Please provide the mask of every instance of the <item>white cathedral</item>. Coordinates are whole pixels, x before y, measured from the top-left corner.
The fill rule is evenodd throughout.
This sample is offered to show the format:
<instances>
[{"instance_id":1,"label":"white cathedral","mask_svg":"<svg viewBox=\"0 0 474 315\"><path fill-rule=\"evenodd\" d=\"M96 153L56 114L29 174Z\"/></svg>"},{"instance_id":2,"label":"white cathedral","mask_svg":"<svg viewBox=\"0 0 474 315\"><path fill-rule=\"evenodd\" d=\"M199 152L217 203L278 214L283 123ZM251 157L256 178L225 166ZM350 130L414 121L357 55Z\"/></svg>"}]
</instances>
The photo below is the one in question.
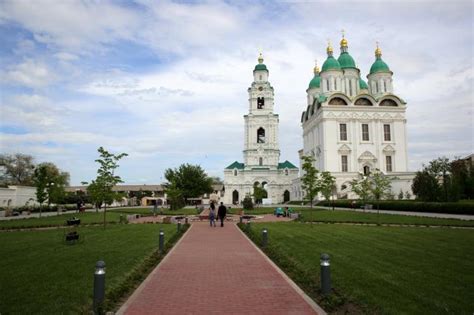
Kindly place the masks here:
<instances>
[{"instance_id":1,"label":"white cathedral","mask_svg":"<svg viewBox=\"0 0 474 315\"><path fill-rule=\"evenodd\" d=\"M343 37L340 43L341 52L337 60L333 56L333 50L330 43L327 48L327 57L320 72L317 65L314 69L314 75L307 90L307 106L301 117L303 132L303 149L299 151L301 166L301 157L311 155L315 157L315 167L321 171L329 171L336 178L337 198L357 198L351 191L350 181L360 174L368 175L373 169L378 169L391 177L392 194L396 195L401 191L412 195L411 186L414 173L407 171L408 166L406 124L406 102L393 93L392 71L382 59L381 49L377 46L374 61L367 76L368 84L361 78L361 74L348 50L348 41ZM300 180L293 180L291 199L302 200L304 193L300 184Z\"/></svg>"},{"instance_id":2,"label":"white cathedral","mask_svg":"<svg viewBox=\"0 0 474 315\"><path fill-rule=\"evenodd\" d=\"M348 51L348 41L342 36L340 55L336 60L333 55L333 48L328 43L327 52L328 56L320 71L316 65L314 75L307 90L307 106L301 117L303 132L303 149L299 151L301 168L303 156L311 155L315 157L315 167L321 171L329 171L336 178L337 198L358 198L351 191L350 181L361 173L367 175L374 169L378 169L391 177L392 194L411 192L411 184L415 173L407 171L408 163L406 133L406 102L393 93L392 71L382 59L381 49L377 46L374 61L367 76L368 84L361 78L361 73ZM255 185L262 187L268 192L268 202L279 203L290 200L303 200L304 194L300 181L298 168L287 161L279 163L280 150L278 144L278 115L273 113L274 99L273 89L268 81L269 73L261 55L253 72L254 81L249 89L249 114L244 116L245 122L245 138L244 163L234 162L224 170L225 203L238 203L247 195L252 195Z\"/></svg>"},{"instance_id":3,"label":"white cathedral","mask_svg":"<svg viewBox=\"0 0 474 315\"><path fill-rule=\"evenodd\" d=\"M238 204L247 196L253 196L255 185L263 188L267 194L265 200L270 203L281 203L290 200L292 183L298 176L298 168L289 161L279 162L280 153L278 139L278 131L279 117L274 112L274 91L268 80L269 73L261 55L253 72L254 80L248 89L249 97L249 113L244 115L245 125L244 163L236 161L224 169L224 184L225 188L224 203L229 204Z\"/></svg>"}]
</instances>

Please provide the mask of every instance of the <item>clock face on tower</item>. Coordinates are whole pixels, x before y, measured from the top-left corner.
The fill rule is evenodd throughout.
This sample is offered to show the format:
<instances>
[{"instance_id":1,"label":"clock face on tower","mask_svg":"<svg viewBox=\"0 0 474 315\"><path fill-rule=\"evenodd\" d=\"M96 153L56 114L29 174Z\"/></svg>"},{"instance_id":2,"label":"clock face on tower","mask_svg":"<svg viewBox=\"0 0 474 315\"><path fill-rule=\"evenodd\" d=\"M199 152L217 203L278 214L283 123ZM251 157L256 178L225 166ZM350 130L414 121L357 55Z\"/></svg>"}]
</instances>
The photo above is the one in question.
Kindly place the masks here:
<instances>
[{"instance_id":1,"label":"clock face on tower","mask_svg":"<svg viewBox=\"0 0 474 315\"><path fill-rule=\"evenodd\" d=\"M258 89L260 91L264 90L262 89L264 88L260 86Z\"/></svg>"}]
</instances>

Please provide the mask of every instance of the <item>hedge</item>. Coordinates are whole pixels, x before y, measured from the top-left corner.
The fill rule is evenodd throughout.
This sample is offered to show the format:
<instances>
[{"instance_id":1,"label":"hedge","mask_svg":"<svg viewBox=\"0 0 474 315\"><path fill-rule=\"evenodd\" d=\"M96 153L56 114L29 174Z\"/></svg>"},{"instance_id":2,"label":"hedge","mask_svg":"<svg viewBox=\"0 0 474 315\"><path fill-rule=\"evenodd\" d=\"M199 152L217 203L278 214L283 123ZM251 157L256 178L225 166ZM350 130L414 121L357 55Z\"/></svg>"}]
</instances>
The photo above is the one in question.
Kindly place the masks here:
<instances>
[{"instance_id":1,"label":"hedge","mask_svg":"<svg viewBox=\"0 0 474 315\"><path fill-rule=\"evenodd\" d=\"M474 203L450 202L426 202L403 200L405 201L383 200L380 203L380 210L387 210L399 211L420 212L444 213L451 214L465 214L474 215ZM351 208L353 200L335 200L334 203L335 207ZM361 200L355 200L355 208L359 209L365 205ZM332 201L324 201L317 204L324 206L332 206ZM377 208L377 201L370 201L366 204L373 204L373 210Z\"/></svg>"}]
</instances>

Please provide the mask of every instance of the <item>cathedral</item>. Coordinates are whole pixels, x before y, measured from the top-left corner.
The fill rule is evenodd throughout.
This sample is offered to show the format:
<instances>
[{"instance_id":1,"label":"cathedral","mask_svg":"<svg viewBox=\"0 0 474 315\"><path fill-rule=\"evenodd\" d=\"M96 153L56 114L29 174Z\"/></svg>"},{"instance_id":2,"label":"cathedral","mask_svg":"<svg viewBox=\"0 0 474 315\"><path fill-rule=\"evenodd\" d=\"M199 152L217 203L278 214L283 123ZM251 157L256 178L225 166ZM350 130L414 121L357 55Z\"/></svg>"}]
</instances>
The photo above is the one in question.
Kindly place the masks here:
<instances>
[{"instance_id":1,"label":"cathedral","mask_svg":"<svg viewBox=\"0 0 474 315\"><path fill-rule=\"evenodd\" d=\"M392 71L382 58L382 52L378 45L375 51L375 59L367 76L368 82L364 81L356 64L349 52L347 39L343 36L340 42L340 56L336 59L333 55L333 49L329 43L327 49L327 58L320 69L315 65L314 76L310 82L307 91L307 105L301 116L301 121L303 132L303 149L299 151L300 165L302 156L314 155L316 168L321 171L329 171L336 178L337 198L358 198L351 191L350 181L361 173L367 176L373 169L378 169L392 178L392 195L398 195L400 191L411 194L411 183L415 173L407 171L408 165L406 123L406 113L407 103L393 92ZM291 200L303 200L304 194L299 178L293 181Z\"/></svg>"},{"instance_id":2,"label":"cathedral","mask_svg":"<svg viewBox=\"0 0 474 315\"><path fill-rule=\"evenodd\" d=\"M256 187L263 189L265 195L262 199L264 203L282 203L290 200L292 182L298 178L298 168L289 161L279 162L280 154L278 136L279 115L274 113L274 90L268 80L269 72L260 53L258 62L253 71L253 81L248 89L249 99L249 109L248 114L244 116L245 126L244 139L243 162L236 161L224 169L224 182L225 188L224 203L229 204L238 204L247 196L253 197Z\"/></svg>"}]
</instances>

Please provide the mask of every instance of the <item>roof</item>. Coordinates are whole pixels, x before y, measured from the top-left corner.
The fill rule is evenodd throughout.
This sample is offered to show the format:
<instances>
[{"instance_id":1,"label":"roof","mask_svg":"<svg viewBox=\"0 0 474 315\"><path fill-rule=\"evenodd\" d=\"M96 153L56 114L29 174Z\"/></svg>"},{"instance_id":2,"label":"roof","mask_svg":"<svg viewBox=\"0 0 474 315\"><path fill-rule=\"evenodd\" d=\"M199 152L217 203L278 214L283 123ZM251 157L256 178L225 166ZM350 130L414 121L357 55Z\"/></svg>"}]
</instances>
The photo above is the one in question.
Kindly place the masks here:
<instances>
[{"instance_id":1,"label":"roof","mask_svg":"<svg viewBox=\"0 0 474 315\"><path fill-rule=\"evenodd\" d=\"M368 86L366 82L361 78L359 78L359 87L361 90L364 89L368 90Z\"/></svg>"},{"instance_id":2,"label":"roof","mask_svg":"<svg viewBox=\"0 0 474 315\"><path fill-rule=\"evenodd\" d=\"M254 71L260 70L264 70L268 71L268 70L265 64L261 63L263 64L257 64L255 67Z\"/></svg>"},{"instance_id":3,"label":"roof","mask_svg":"<svg viewBox=\"0 0 474 315\"><path fill-rule=\"evenodd\" d=\"M308 89L309 87L309 89L314 88L319 88L320 86L320 78L319 74L315 74L312 80L310 81Z\"/></svg>"},{"instance_id":4,"label":"roof","mask_svg":"<svg viewBox=\"0 0 474 315\"><path fill-rule=\"evenodd\" d=\"M356 68L355 62L348 52L342 52L338 59L339 65L340 63L341 68Z\"/></svg>"},{"instance_id":5,"label":"roof","mask_svg":"<svg viewBox=\"0 0 474 315\"><path fill-rule=\"evenodd\" d=\"M322 68L322 72L330 70L341 70L341 67L338 61L331 55L332 56L329 56L323 64Z\"/></svg>"},{"instance_id":6,"label":"roof","mask_svg":"<svg viewBox=\"0 0 474 315\"><path fill-rule=\"evenodd\" d=\"M228 169L244 169L244 163L241 163L237 161L236 161L227 167L225 168Z\"/></svg>"},{"instance_id":7,"label":"roof","mask_svg":"<svg viewBox=\"0 0 474 315\"><path fill-rule=\"evenodd\" d=\"M388 66L381 58L382 57L377 57L375 61L372 65L370 69L370 74L376 73L379 72L390 72L390 70Z\"/></svg>"},{"instance_id":8,"label":"roof","mask_svg":"<svg viewBox=\"0 0 474 315\"><path fill-rule=\"evenodd\" d=\"M297 169L297 167L287 160L285 162L281 163L278 164L278 169L282 169L286 168L291 169Z\"/></svg>"}]
</instances>

